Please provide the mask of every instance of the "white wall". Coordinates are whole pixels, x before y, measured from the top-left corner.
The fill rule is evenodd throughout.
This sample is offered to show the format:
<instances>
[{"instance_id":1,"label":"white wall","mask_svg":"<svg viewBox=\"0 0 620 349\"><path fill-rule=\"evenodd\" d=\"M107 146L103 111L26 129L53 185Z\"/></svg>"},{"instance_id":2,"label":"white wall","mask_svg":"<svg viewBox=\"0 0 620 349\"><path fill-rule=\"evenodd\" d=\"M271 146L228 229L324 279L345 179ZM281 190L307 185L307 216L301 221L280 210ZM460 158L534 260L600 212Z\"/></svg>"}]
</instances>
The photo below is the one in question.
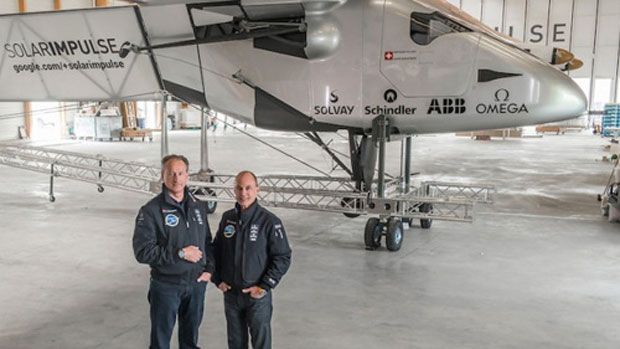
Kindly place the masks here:
<instances>
[{"instance_id":1,"label":"white wall","mask_svg":"<svg viewBox=\"0 0 620 349\"><path fill-rule=\"evenodd\" d=\"M483 23L515 38L524 41L568 49L584 62L584 67L570 74L585 91L591 103L591 110L600 110L606 102L620 102L620 0L449 0L449 2L476 17L481 19Z\"/></svg>"},{"instance_id":2,"label":"white wall","mask_svg":"<svg viewBox=\"0 0 620 349\"><path fill-rule=\"evenodd\" d=\"M17 102L15 103L0 103L0 140L18 139L18 127L24 125L24 119L22 115L23 111L23 102Z\"/></svg>"}]
</instances>

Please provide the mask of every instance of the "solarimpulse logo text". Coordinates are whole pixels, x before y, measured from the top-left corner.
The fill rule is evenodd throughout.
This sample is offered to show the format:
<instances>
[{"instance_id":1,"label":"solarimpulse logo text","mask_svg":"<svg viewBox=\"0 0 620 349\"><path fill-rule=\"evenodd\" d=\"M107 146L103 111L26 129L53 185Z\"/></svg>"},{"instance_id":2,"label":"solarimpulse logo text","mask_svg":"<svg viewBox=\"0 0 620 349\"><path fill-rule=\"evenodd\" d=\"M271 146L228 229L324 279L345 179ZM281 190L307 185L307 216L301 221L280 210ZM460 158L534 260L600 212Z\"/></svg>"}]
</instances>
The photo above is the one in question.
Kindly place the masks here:
<instances>
[{"instance_id":1,"label":"solarimpulse logo text","mask_svg":"<svg viewBox=\"0 0 620 349\"><path fill-rule=\"evenodd\" d=\"M88 39L76 40L54 41L44 41L27 43L19 42L8 43L4 45L4 49L8 53L8 57L11 58L58 56L71 56L79 54L86 55L92 55L113 53L117 55L122 45L118 45L115 38L103 38L101 39Z\"/></svg>"}]
</instances>

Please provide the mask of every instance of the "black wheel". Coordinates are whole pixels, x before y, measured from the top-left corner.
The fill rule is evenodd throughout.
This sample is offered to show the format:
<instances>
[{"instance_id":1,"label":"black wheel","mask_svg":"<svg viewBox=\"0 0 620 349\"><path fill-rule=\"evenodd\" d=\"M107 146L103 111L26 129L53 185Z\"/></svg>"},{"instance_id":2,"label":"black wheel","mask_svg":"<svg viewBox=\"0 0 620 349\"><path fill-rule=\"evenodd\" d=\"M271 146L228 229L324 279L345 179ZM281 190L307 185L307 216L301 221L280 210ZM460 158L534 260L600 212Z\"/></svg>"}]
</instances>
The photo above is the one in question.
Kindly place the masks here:
<instances>
[{"instance_id":1,"label":"black wheel","mask_svg":"<svg viewBox=\"0 0 620 349\"><path fill-rule=\"evenodd\" d=\"M207 214L211 214L215 212L217 208L217 201L213 201L206 199L207 200L202 200L205 204ZM195 194L205 196L216 197L216 193L211 189L207 188L201 188L197 190L196 190Z\"/></svg>"},{"instance_id":2,"label":"black wheel","mask_svg":"<svg viewBox=\"0 0 620 349\"><path fill-rule=\"evenodd\" d=\"M374 250L378 248L381 244L381 238L382 234L383 226L378 218L370 218L367 222L365 227L364 236L365 244L367 250Z\"/></svg>"},{"instance_id":3,"label":"black wheel","mask_svg":"<svg viewBox=\"0 0 620 349\"><path fill-rule=\"evenodd\" d=\"M48 199L49 199L49 201L53 203L54 201L55 203L55 197L54 195L50 195Z\"/></svg>"},{"instance_id":4,"label":"black wheel","mask_svg":"<svg viewBox=\"0 0 620 349\"><path fill-rule=\"evenodd\" d=\"M388 221L387 225L386 240L386 246L388 250L393 251L398 251L401 247L404 235L403 232L403 225L400 219L395 217L391 217Z\"/></svg>"},{"instance_id":5,"label":"black wheel","mask_svg":"<svg viewBox=\"0 0 620 349\"><path fill-rule=\"evenodd\" d=\"M431 228L433 219L428 218L426 219L420 219L420 225L422 229L427 229ZM419 211L423 213L427 213L431 212L433 208L432 204L428 203L424 203L420 206Z\"/></svg>"},{"instance_id":6,"label":"black wheel","mask_svg":"<svg viewBox=\"0 0 620 349\"><path fill-rule=\"evenodd\" d=\"M98 185L97 189L99 193L103 193L104 191L104 187L100 185Z\"/></svg>"},{"instance_id":7,"label":"black wheel","mask_svg":"<svg viewBox=\"0 0 620 349\"><path fill-rule=\"evenodd\" d=\"M341 207L345 207L349 208L352 207L359 208L360 206L358 200L351 198L343 198L341 201ZM353 213L343 212L343 215L349 218L356 218L360 216L360 214Z\"/></svg>"}]
</instances>

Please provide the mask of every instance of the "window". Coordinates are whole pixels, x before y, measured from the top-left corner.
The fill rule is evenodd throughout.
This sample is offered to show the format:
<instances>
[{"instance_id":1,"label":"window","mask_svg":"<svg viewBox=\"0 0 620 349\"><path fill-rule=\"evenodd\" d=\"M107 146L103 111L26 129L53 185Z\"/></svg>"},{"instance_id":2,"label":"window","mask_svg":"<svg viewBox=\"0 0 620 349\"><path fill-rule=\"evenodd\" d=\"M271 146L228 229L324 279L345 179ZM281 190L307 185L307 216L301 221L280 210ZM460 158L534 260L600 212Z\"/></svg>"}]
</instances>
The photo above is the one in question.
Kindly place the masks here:
<instances>
[{"instance_id":1,"label":"window","mask_svg":"<svg viewBox=\"0 0 620 349\"><path fill-rule=\"evenodd\" d=\"M411 15L411 19L410 36L414 42L420 45L427 45L429 44L438 37L442 35L457 32L471 32L472 30L452 20L437 12L428 14L426 13L413 12Z\"/></svg>"},{"instance_id":2,"label":"window","mask_svg":"<svg viewBox=\"0 0 620 349\"><path fill-rule=\"evenodd\" d=\"M590 91L591 79L589 78L573 78L573 79L577 85L581 88L588 100L588 103L590 103Z\"/></svg>"},{"instance_id":3,"label":"window","mask_svg":"<svg viewBox=\"0 0 620 349\"><path fill-rule=\"evenodd\" d=\"M612 102L611 93L612 83L612 79L608 78L596 78L594 86L594 91L593 100L591 106L591 110L601 111L604 110L605 104Z\"/></svg>"}]
</instances>

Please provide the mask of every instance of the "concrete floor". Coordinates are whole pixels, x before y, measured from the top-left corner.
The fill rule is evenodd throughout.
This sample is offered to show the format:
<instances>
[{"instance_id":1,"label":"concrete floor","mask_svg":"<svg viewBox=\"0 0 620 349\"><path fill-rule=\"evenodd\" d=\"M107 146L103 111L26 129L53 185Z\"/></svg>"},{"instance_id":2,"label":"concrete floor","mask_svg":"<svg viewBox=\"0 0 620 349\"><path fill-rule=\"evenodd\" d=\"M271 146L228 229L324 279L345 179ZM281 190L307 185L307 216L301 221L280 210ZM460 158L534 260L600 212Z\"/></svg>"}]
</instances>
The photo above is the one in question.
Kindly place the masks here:
<instances>
[{"instance_id":1,"label":"concrete floor","mask_svg":"<svg viewBox=\"0 0 620 349\"><path fill-rule=\"evenodd\" d=\"M620 348L620 227L600 217L596 198L611 172L611 164L602 162L604 140L584 133L540 138L499 140L481 142L449 135L416 137L412 165L428 179L494 183L499 189L495 206L478 207L474 224L435 221L430 231L414 227L406 233L401 251L392 254L383 248L375 252L364 251L362 232L367 218L348 219L338 214L274 209L286 226L294 251L294 264L275 294L274 348ZM149 268L134 261L131 246L134 214L149 196L110 189L99 195L93 185L59 179L56 184L56 203L47 202L48 176L0 166L0 218L0 348L136 348L148 346L149 321L146 294ZM210 137L211 167L222 172L235 172L246 167L259 173L313 173L309 170L232 130ZM149 143L65 143L55 148L156 163L159 157L159 143ZM226 337L221 293L210 284L200 342L204 348L224 348ZM250 130L263 139L327 170L332 162L314 146L294 135ZM198 169L199 131L176 131L171 134L171 151L187 154ZM397 172L399 144L390 144L388 170ZM215 228L225 204L208 220ZM335 136L334 145L346 151L346 141Z\"/></svg>"}]
</instances>

